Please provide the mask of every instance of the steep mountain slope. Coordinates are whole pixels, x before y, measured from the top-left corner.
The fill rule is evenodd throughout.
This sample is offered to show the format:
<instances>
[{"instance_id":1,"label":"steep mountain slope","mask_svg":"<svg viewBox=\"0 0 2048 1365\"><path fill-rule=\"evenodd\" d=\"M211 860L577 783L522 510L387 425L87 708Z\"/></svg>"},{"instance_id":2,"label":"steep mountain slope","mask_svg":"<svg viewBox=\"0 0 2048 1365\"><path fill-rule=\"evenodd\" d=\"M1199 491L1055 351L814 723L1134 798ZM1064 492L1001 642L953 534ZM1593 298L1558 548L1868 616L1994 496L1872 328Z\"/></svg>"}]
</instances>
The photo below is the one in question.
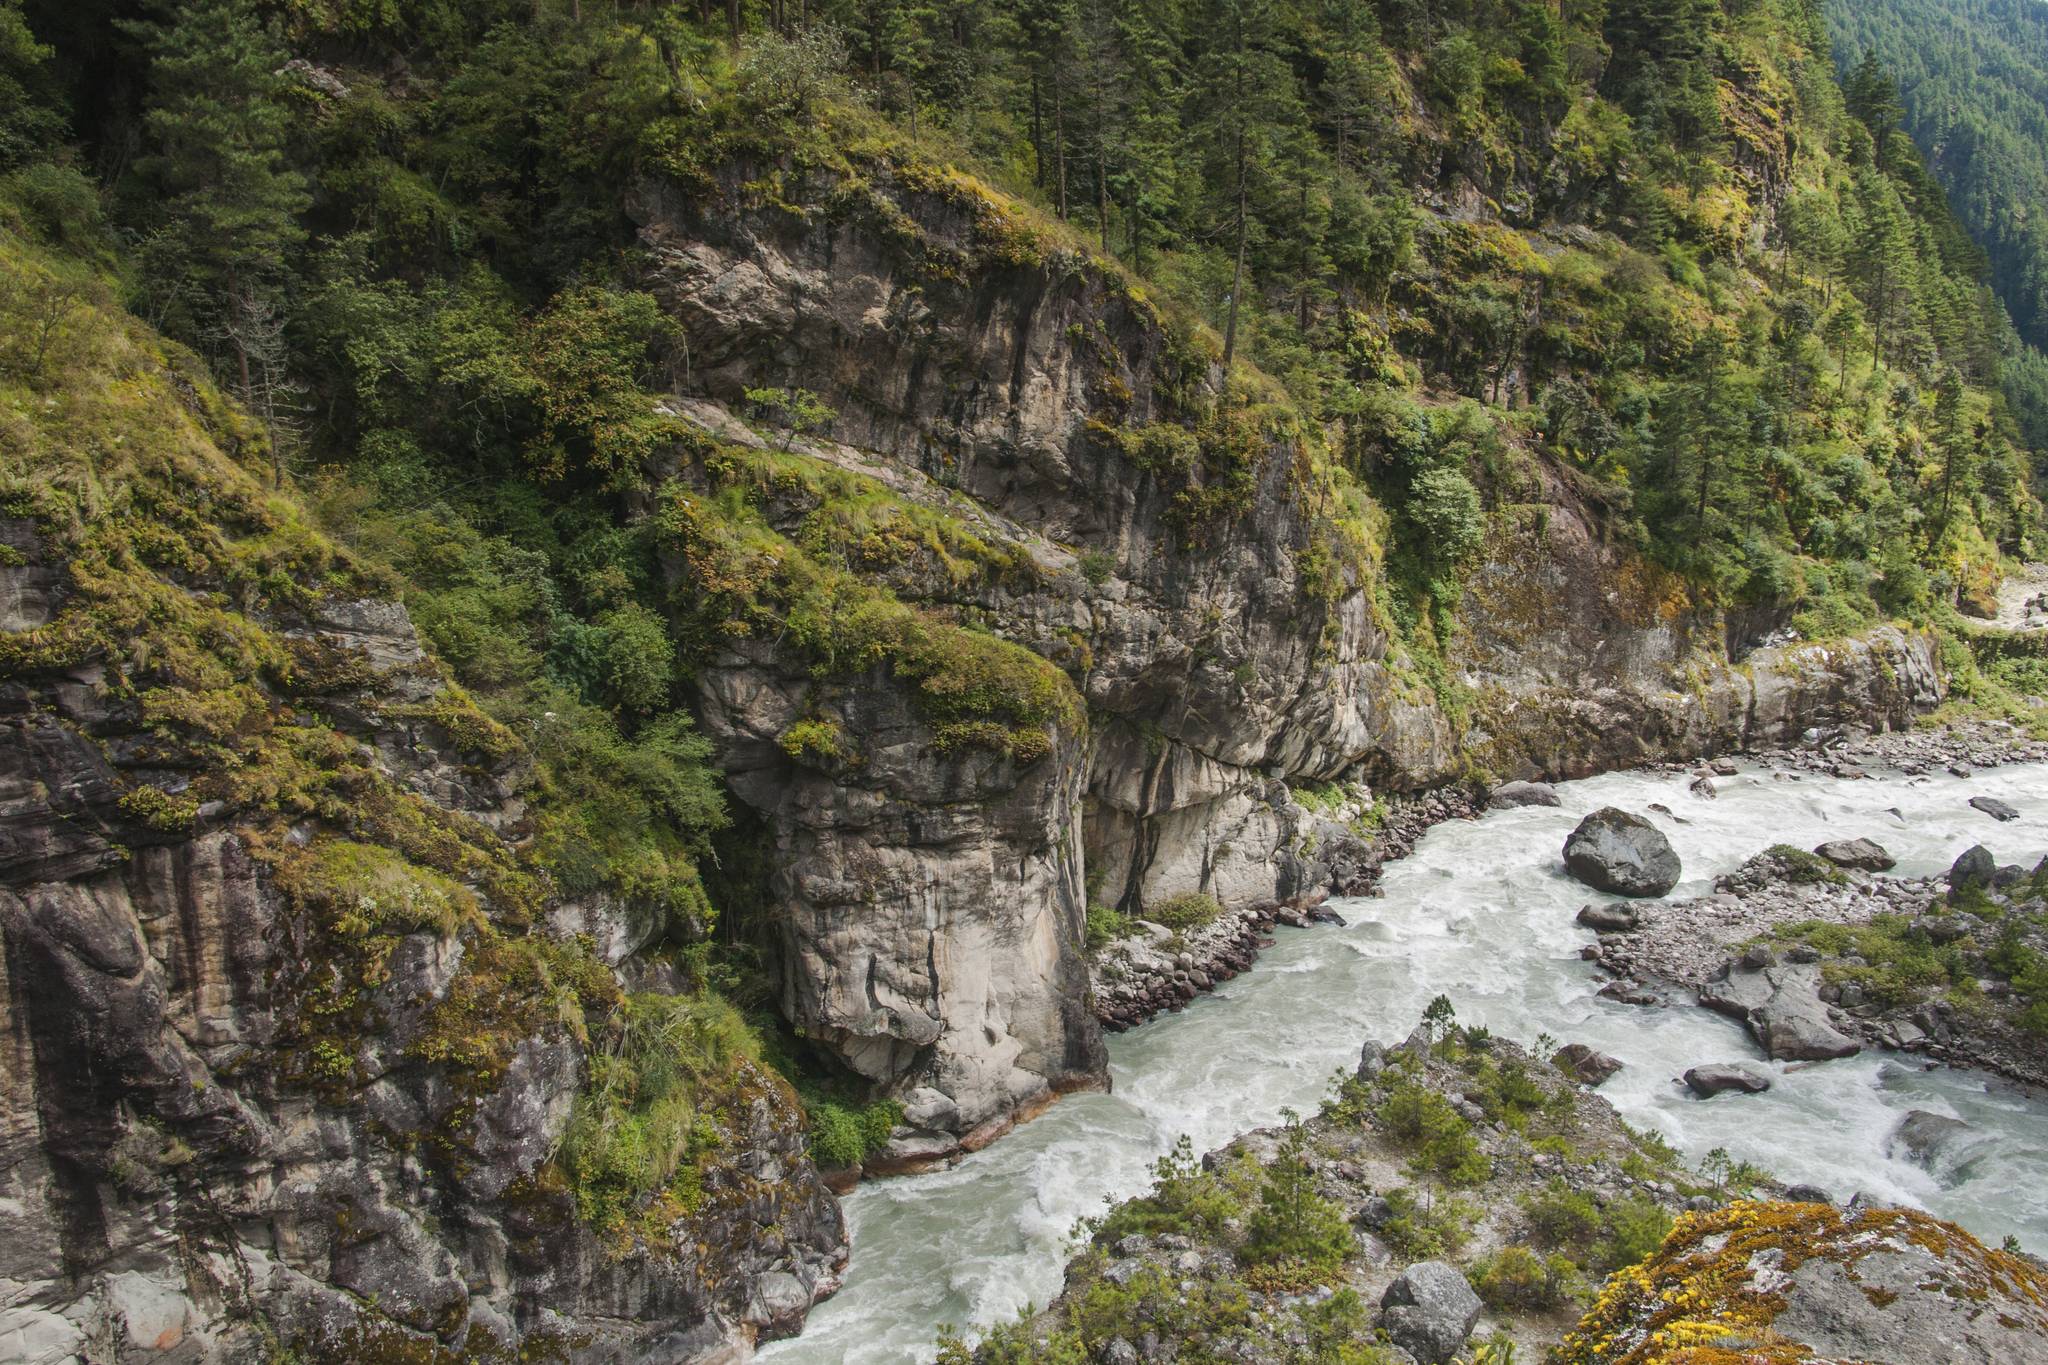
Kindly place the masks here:
<instances>
[{"instance_id":1,"label":"steep mountain slope","mask_svg":"<svg viewBox=\"0 0 2048 1365\"><path fill-rule=\"evenodd\" d=\"M1887 126L1900 126L1917 144L1958 217L1989 258L1991 279L2023 340L2035 349L2048 344L2048 230L2041 208L2048 197L2048 21L2039 6L2019 0L1880 0L1827 6L1829 28L1842 78ZM2008 390L2024 412L2036 446L2048 424L2048 365L2037 354L2015 351L2008 357Z\"/></svg>"},{"instance_id":2,"label":"steep mountain slope","mask_svg":"<svg viewBox=\"0 0 2048 1365\"><path fill-rule=\"evenodd\" d=\"M46 117L4 124L9 545L0 672L17 718L6 932L22 1295L2 1311L57 1358L94 1331L147 1341L163 1310L207 1352L273 1332L315 1354L450 1350L693 1357L791 1326L834 1283L845 1246L780 1069L801 1079L818 1159L902 1170L981 1145L1064 1089L1105 1080L1083 946L1090 907L1298 896L1340 884L1359 838L1304 809L1294 789L1340 781L1373 791L1600 768L1782 740L1813 724L1905 725L1958 681L2011 705L1942 629L2038 531L1985 320L1997 317L1947 218L1842 107L1807 8L1619 5L1565 26L1536 6L1085 6L1085 13L734 6L730 36L702 17L430 3L261 10L243 0L201 0L153 24L88 7L1 3L4 74ZM1109 67L1045 66L1047 24Z\"/></svg>"}]
</instances>

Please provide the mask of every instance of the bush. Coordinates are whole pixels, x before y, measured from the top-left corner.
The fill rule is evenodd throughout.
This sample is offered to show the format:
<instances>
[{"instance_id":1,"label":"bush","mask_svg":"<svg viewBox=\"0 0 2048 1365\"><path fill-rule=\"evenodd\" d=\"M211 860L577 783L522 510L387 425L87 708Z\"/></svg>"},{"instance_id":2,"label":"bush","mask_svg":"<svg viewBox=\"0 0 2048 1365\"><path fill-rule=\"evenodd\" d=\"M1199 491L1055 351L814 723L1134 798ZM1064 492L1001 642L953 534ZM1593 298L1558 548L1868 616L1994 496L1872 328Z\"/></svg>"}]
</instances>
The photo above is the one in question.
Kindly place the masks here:
<instances>
[{"instance_id":1,"label":"bush","mask_svg":"<svg viewBox=\"0 0 2048 1365\"><path fill-rule=\"evenodd\" d=\"M1171 1151L1153 1163L1154 1187L1150 1193L1117 1206L1099 1225L1094 1240L1108 1244L1132 1234L1151 1235L1177 1233L1203 1239L1219 1235L1225 1225L1242 1214L1245 1200L1242 1191L1222 1173L1204 1170L1188 1137L1182 1134Z\"/></svg>"},{"instance_id":2,"label":"bush","mask_svg":"<svg viewBox=\"0 0 2048 1365\"><path fill-rule=\"evenodd\" d=\"M1177 932L1203 927L1217 919L1223 913L1220 903L1205 893L1194 892L1179 895L1147 908L1141 917Z\"/></svg>"},{"instance_id":3,"label":"bush","mask_svg":"<svg viewBox=\"0 0 2048 1365\"><path fill-rule=\"evenodd\" d=\"M1086 915L1086 947L1091 952L1097 952L1112 942L1133 933L1135 925L1133 919L1110 907L1099 905L1089 905Z\"/></svg>"},{"instance_id":4,"label":"bush","mask_svg":"<svg viewBox=\"0 0 2048 1365\"><path fill-rule=\"evenodd\" d=\"M1523 1208L1538 1242L1554 1247L1590 1248L1602 1228L1600 1210L1590 1195L1571 1189L1560 1180L1552 1180L1545 1190L1524 1200Z\"/></svg>"},{"instance_id":5,"label":"bush","mask_svg":"<svg viewBox=\"0 0 2048 1365\"><path fill-rule=\"evenodd\" d=\"M1398 1141L1412 1147L1416 1153L1410 1167L1419 1174L1435 1175L1454 1185L1473 1185L1485 1181L1491 1174L1490 1160L1480 1151L1470 1127L1443 1096L1413 1081L1397 1082L1380 1105L1376 1115L1385 1131Z\"/></svg>"},{"instance_id":6,"label":"bush","mask_svg":"<svg viewBox=\"0 0 2048 1365\"><path fill-rule=\"evenodd\" d=\"M1559 1308L1576 1293L1581 1281L1577 1266L1557 1252L1542 1257L1522 1246L1508 1246L1473 1267L1472 1284L1482 1300L1497 1311L1544 1312Z\"/></svg>"},{"instance_id":7,"label":"bush","mask_svg":"<svg viewBox=\"0 0 2048 1365\"><path fill-rule=\"evenodd\" d=\"M1244 1255L1255 1264L1290 1268L1296 1288L1328 1281L1355 1246L1341 1209L1316 1190L1314 1173L1306 1159L1307 1131L1291 1112L1278 1154L1264 1172L1259 1191L1259 1206L1249 1221Z\"/></svg>"},{"instance_id":8,"label":"bush","mask_svg":"<svg viewBox=\"0 0 2048 1365\"><path fill-rule=\"evenodd\" d=\"M806 1104L811 1120L809 1143L814 1160L823 1168L844 1168L854 1165L887 1145L894 1127L902 1120L902 1105L892 1100L883 1100L862 1108L850 1108L831 1101L816 1101Z\"/></svg>"},{"instance_id":9,"label":"bush","mask_svg":"<svg viewBox=\"0 0 2048 1365\"><path fill-rule=\"evenodd\" d=\"M1477 1210L1469 1201L1456 1197L1421 1199L1412 1189L1398 1188L1384 1193L1393 1214L1379 1229L1379 1236L1397 1253L1410 1260L1438 1257L1455 1251L1464 1245L1477 1218Z\"/></svg>"}]
</instances>

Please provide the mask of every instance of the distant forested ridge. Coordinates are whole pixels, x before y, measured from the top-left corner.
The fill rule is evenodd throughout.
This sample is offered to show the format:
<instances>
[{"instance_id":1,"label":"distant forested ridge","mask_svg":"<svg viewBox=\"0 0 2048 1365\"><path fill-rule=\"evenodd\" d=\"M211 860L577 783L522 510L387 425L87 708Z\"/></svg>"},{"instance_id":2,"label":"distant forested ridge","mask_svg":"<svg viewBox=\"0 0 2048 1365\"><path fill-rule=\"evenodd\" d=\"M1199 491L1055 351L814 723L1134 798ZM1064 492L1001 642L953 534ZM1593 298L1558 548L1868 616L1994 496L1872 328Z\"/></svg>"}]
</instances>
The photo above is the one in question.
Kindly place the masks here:
<instances>
[{"instance_id":1,"label":"distant forested ridge","mask_svg":"<svg viewBox=\"0 0 2048 1365\"><path fill-rule=\"evenodd\" d=\"M1962 222L1987 253L1993 283L2022 337L2036 348L2048 346L2048 7L2035 0L1857 0L1829 5L1826 12L1838 67L1851 94L1860 86L1879 95L1865 107L1910 134ZM1879 75L1896 80L1896 100L1887 107L1871 81ZM2038 358L2021 362L2038 373Z\"/></svg>"}]
</instances>

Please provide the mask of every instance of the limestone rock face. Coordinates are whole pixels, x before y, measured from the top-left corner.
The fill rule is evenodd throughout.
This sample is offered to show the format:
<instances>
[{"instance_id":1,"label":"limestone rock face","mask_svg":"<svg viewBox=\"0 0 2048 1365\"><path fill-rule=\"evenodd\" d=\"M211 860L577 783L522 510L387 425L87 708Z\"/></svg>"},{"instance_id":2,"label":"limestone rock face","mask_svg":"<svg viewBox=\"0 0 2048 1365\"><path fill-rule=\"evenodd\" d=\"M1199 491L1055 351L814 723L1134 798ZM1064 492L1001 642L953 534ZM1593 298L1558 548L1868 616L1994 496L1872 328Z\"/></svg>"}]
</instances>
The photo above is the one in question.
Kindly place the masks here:
<instances>
[{"instance_id":1,"label":"limestone rock face","mask_svg":"<svg viewBox=\"0 0 2048 1365\"><path fill-rule=\"evenodd\" d=\"M1987 1248L1961 1229L1913 1210L1744 1201L1710 1212L1683 1215L1661 1249L1638 1269L1610 1278L1594 1306L1552 1357L1563 1365L1674 1361L1719 1353L1733 1358L1768 1340L1772 1358L1883 1362L1978 1362L1984 1365L2040 1365L2048 1356L2048 1279L2031 1260Z\"/></svg>"},{"instance_id":2,"label":"limestone rock face","mask_svg":"<svg viewBox=\"0 0 2048 1365\"><path fill-rule=\"evenodd\" d=\"M1680 860L1664 835L1648 820L1609 806L1587 816L1574 830L1563 848L1566 865L1574 877L1601 890L1637 897L1660 897L1675 886L1681 874Z\"/></svg>"}]
</instances>

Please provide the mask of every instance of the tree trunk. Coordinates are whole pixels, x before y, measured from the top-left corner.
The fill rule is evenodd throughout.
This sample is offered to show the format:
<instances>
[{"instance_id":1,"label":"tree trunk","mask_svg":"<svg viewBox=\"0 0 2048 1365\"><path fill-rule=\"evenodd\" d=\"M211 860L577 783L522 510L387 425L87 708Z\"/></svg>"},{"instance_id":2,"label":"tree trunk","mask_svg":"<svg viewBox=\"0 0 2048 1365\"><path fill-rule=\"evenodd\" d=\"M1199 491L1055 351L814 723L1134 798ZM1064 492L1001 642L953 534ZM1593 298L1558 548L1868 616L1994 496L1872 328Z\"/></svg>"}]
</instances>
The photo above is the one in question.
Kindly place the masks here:
<instances>
[{"instance_id":1,"label":"tree trunk","mask_svg":"<svg viewBox=\"0 0 2048 1365\"><path fill-rule=\"evenodd\" d=\"M1245 141L1241 120L1236 141L1237 189L1235 265L1228 309L1224 350L1222 360L1226 375L1233 361L1248 234L1247 190L1245 174Z\"/></svg>"}]
</instances>

